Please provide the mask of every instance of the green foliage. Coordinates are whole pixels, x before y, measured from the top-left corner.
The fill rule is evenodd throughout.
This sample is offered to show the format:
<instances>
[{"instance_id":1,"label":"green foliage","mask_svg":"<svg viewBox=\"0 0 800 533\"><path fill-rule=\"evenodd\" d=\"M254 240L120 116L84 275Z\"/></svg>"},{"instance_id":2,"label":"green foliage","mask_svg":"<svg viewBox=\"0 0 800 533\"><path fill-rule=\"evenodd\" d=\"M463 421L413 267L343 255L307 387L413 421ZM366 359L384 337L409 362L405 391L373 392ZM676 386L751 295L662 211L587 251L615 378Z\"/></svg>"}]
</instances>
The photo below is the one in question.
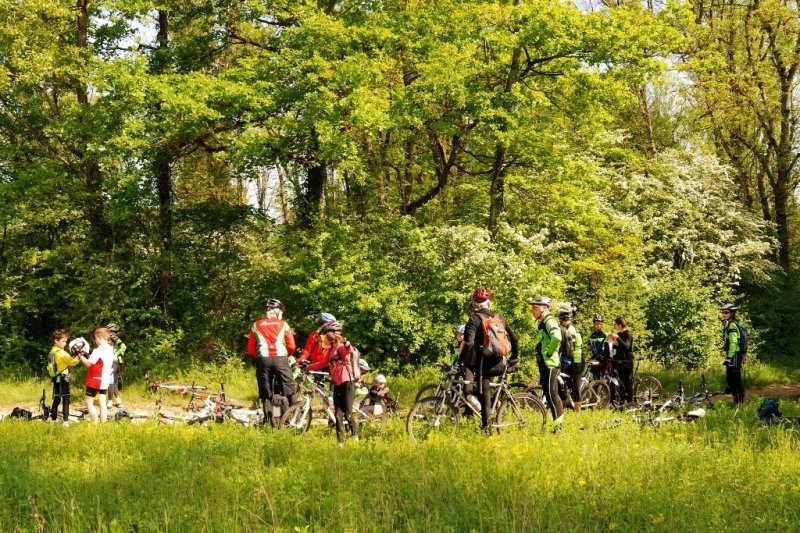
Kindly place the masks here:
<instances>
[{"instance_id":1,"label":"green foliage","mask_svg":"<svg viewBox=\"0 0 800 533\"><path fill-rule=\"evenodd\" d=\"M647 326L653 334L650 347L656 358L664 364L670 366L677 364L690 369L705 366L715 357L719 358L721 327L719 323L719 305L715 305L711 290L702 284L702 277L697 271L689 270L662 281L652 283L645 309L645 317Z\"/></svg>"}]
</instances>

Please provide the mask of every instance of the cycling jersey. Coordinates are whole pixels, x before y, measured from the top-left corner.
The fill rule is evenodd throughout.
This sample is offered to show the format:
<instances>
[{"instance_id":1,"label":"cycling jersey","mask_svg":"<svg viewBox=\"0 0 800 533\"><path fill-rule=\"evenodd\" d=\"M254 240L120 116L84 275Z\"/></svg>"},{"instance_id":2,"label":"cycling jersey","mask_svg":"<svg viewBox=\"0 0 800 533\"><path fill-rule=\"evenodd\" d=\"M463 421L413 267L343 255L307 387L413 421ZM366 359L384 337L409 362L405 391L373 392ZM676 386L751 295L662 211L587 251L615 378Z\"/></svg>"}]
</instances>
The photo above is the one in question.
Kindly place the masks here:
<instances>
[{"instance_id":1,"label":"cycling jersey","mask_svg":"<svg viewBox=\"0 0 800 533\"><path fill-rule=\"evenodd\" d=\"M316 363L322 359L324 350L327 346L327 342L324 337L321 335L319 330L311 332L307 340L300 356L297 361L298 364L309 359L311 363Z\"/></svg>"},{"instance_id":2,"label":"cycling jersey","mask_svg":"<svg viewBox=\"0 0 800 533\"><path fill-rule=\"evenodd\" d=\"M589 337L589 344L591 351L591 359L606 359L609 357L608 352L608 347L605 341L607 335L601 330L593 330Z\"/></svg>"},{"instance_id":3,"label":"cycling jersey","mask_svg":"<svg viewBox=\"0 0 800 533\"><path fill-rule=\"evenodd\" d=\"M634 358L632 349L633 347L633 335L628 329L618 332L618 338L615 346L614 361L617 362L633 362Z\"/></svg>"},{"instance_id":4,"label":"cycling jersey","mask_svg":"<svg viewBox=\"0 0 800 533\"><path fill-rule=\"evenodd\" d=\"M575 324L569 324L567 328L567 333L571 335L574 343L573 354L572 353L573 362L577 364L582 363L582 337L580 333L574 325Z\"/></svg>"},{"instance_id":5,"label":"cycling jersey","mask_svg":"<svg viewBox=\"0 0 800 533\"><path fill-rule=\"evenodd\" d=\"M735 358L739 351L739 342L740 332L734 320L728 321L723 330L724 351L727 357L731 359Z\"/></svg>"},{"instance_id":6,"label":"cycling jersey","mask_svg":"<svg viewBox=\"0 0 800 533\"><path fill-rule=\"evenodd\" d=\"M323 369L327 366L334 384L337 385L351 381L355 381L351 364L351 353L352 347L342 344L330 345L324 352L323 357L320 361L308 365L308 370L319 370Z\"/></svg>"},{"instance_id":7,"label":"cycling jersey","mask_svg":"<svg viewBox=\"0 0 800 533\"><path fill-rule=\"evenodd\" d=\"M549 312L538 322L537 329L537 334L539 341L538 348L539 354L548 368L554 368L559 367L560 363L559 351L562 339L560 327L557 320Z\"/></svg>"},{"instance_id":8,"label":"cycling jersey","mask_svg":"<svg viewBox=\"0 0 800 533\"><path fill-rule=\"evenodd\" d=\"M77 357L72 357L64 350L54 345L51 349L51 353L53 353L54 361L56 365L56 372L60 375L69 375L69 368L77 365L81 360Z\"/></svg>"},{"instance_id":9,"label":"cycling jersey","mask_svg":"<svg viewBox=\"0 0 800 533\"><path fill-rule=\"evenodd\" d=\"M283 320L276 318L262 318L255 322L251 329L248 344L248 353L255 358L262 357L286 357L296 350L296 346L294 338L288 324Z\"/></svg>"}]
</instances>

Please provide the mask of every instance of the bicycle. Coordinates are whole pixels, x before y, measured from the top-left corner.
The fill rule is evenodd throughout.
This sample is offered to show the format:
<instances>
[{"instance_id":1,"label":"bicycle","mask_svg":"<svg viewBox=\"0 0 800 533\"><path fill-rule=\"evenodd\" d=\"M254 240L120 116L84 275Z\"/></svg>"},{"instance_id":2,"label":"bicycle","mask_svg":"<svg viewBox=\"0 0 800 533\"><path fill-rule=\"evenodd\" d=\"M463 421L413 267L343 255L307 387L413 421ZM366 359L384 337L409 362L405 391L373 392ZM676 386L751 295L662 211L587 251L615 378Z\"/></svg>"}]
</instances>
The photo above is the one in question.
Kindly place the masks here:
<instances>
[{"instance_id":1,"label":"bicycle","mask_svg":"<svg viewBox=\"0 0 800 533\"><path fill-rule=\"evenodd\" d=\"M588 364L586 369L581 377L581 386L580 390L581 400L581 409L602 409L610 405L610 388L607 382L603 380L592 380ZM559 396L565 405L572 409L575 404L572 394L571 376L564 372L559 372L557 380ZM509 386L539 397L546 408L546 398L538 381L532 381L527 383L519 382L513 383Z\"/></svg>"},{"instance_id":2,"label":"bicycle","mask_svg":"<svg viewBox=\"0 0 800 533\"><path fill-rule=\"evenodd\" d=\"M433 432L458 431L460 426L460 411L462 410L474 419L480 419L480 409L472 404L464 392L465 387L475 383L461 378L453 378L448 387L439 394L422 398L413 405L406 420L406 429L411 441L418 442L425 439ZM512 393L507 382L507 373L505 370L497 383L491 383L490 387L496 390L491 402L491 408L495 418L488 429L500 433L503 429L512 427L523 428L529 426L537 429L541 420L540 430L544 432L546 425L546 410L540 399L528 393Z\"/></svg>"},{"instance_id":3,"label":"bicycle","mask_svg":"<svg viewBox=\"0 0 800 533\"><path fill-rule=\"evenodd\" d=\"M413 403L417 403L423 396L438 396L444 393L449 387L449 385L457 371L457 364L439 363L434 366L439 369L442 373L439 383L425 385L418 390Z\"/></svg>"},{"instance_id":4,"label":"bicycle","mask_svg":"<svg viewBox=\"0 0 800 533\"><path fill-rule=\"evenodd\" d=\"M658 379L652 376L639 376L639 365L643 358L636 358L631 380L633 386L632 403L635 405L641 405L647 401L659 400L664 396L663 386ZM602 377L591 382L603 381L607 384L609 391L610 404L616 408L620 408L624 407L625 387L619 375L618 369L611 365L604 365L603 362L594 359L589 361L590 366L603 372ZM617 391L612 398L610 393L612 385Z\"/></svg>"},{"instance_id":5,"label":"bicycle","mask_svg":"<svg viewBox=\"0 0 800 533\"><path fill-rule=\"evenodd\" d=\"M301 375L300 392L302 399L291 406L283 413L278 422L278 429L286 429L298 434L305 434L310 428L315 415L323 420L328 426L335 426L336 420L332 397L326 390L324 378L330 374L325 372L311 371L304 370ZM358 405L354 405L354 415L359 426L359 433L369 428L368 433L373 431L380 432L385 425L389 415L389 410L384 400L371 398L366 395ZM316 396L321 406L314 410L313 401ZM381 405L381 409L366 410L365 407ZM344 425L349 424L345 418Z\"/></svg>"},{"instance_id":6,"label":"bicycle","mask_svg":"<svg viewBox=\"0 0 800 533\"><path fill-rule=\"evenodd\" d=\"M148 393L153 394L156 392L165 390L178 392L180 394L184 394L188 392L206 391L208 387L196 385L194 379L190 385L186 385L166 383L154 382L150 382L150 371L145 372L146 389Z\"/></svg>"}]
</instances>

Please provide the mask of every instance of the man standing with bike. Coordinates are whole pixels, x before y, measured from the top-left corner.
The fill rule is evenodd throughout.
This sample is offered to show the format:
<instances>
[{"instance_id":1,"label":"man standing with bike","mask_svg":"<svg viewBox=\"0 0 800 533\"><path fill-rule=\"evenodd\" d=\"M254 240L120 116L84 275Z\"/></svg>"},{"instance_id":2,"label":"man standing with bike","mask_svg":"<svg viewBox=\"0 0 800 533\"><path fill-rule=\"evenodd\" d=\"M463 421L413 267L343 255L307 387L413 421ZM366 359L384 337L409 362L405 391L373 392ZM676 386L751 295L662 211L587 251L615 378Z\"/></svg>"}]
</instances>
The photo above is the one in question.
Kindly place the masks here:
<instances>
[{"instance_id":1,"label":"man standing with bike","mask_svg":"<svg viewBox=\"0 0 800 533\"><path fill-rule=\"evenodd\" d=\"M590 371L594 380L601 379L604 373L608 371L609 358L610 358L608 346L606 339L607 335L603 330L604 321L602 315L594 315L593 324L593 329L589 337L589 344L591 356L591 360L596 360L599 364L590 366Z\"/></svg>"},{"instance_id":2,"label":"man standing with bike","mask_svg":"<svg viewBox=\"0 0 800 533\"><path fill-rule=\"evenodd\" d=\"M728 390L733 396L734 404L737 405L744 402L745 392L742 377L742 367L747 358L747 350L746 331L736 319L737 307L731 304L726 304L721 307L723 322L723 350L726 357L722 364L726 367L726 381Z\"/></svg>"},{"instance_id":3,"label":"man standing with bike","mask_svg":"<svg viewBox=\"0 0 800 533\"><path fill-rule=\"evenodd\" d=\"M491 294L486 288L478 288L472 294L472 313L465 327L463 348L458 361L467 369L471 369L473 373L477 372L480 385L481 411L481 428L488 431L491 423L491 392L490 388L491 378L502 375L506 368L506 356L510 350L508 365L516 365L519 359L518 341L503 316L491 310ZM493 329L494 333L487 333L487 326ZM496 339L486 337L490 335L496 335ZM499 340L499 345L493 341Z\"/></svg>"},{"instance_id":4,"label":"man standing with bike","mask_svg":"<svg viewBox=\"0 0 800 533\"><path fill-rule=\"evenodd\" d=\"M563 406L558 393L558 376L560 369L560 357L559 352L562 339L561 331L557 319L550 314L551 297L538 296L527 301L531 306L532 315L537 322L537 332L538 342L536 347L537 357L537 364L540 375L540 383L549 409L553 418L553 431L559 430L563 422Z\"/></svg>"},{"instance_id":5,"label":"man standing with bike","mask_svg":"<svg viewBox=\"0 0 800 533\"><path fill-rule=\"evenodd\" d=\"M612 366L617 372L623 389L619 392L621 403L631 403L633 400L633 368L634 364L633 345L633 336L627 327L627 320L621 316L615 319L614 328L615 331L609 333L609 339L613 341L614 345L612 361ZM611 390L612 402L615 396L615 388L612 383Z\"/></svg>"},{"instance_id":6,"label":"man standing with bike","mask_svg":"<svg viewBox=\"0 0 800 533\"><path fill-rule=\"evenodd\" d=\"M570 384L573 403L573 409L576 413L581 411L581 383L586 364L582 355L582 336L572 322L573 311L571 307L559 309L558 315L562 333L562 352L563 354L565 344L570 347L572 361L567 366L562 368L562 371L570 375Z\"/></svg>"},{"instance_id":7,"label":"man standing with bike","mask_svg":"<svg viewBox=\"0 0 800 533\"><path fill-rule=\"evenodd\" d=\"M274 388L278 388L287 399L290 405L294 404L295 386L290 367L288 356L296 350L296 344L291 329L283 319L284 306L278 299L270 298L265 305L266 316L256 321L251 328L248 344L248 353L256 359L256 377L258 385L259 396L265 415L273 411L267 407L275 392Z\"/></svg>"}]
</instances>

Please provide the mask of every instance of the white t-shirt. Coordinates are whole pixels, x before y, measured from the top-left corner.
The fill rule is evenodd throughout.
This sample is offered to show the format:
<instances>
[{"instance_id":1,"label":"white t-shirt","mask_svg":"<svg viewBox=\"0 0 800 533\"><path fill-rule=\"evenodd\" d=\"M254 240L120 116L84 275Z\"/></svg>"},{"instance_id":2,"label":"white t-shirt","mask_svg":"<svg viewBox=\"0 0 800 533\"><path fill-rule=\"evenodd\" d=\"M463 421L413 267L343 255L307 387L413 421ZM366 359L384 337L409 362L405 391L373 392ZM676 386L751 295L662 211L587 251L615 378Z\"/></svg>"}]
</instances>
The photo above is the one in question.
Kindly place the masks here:
<instances>
[{"instance_id":1,"label":"white t-shirt","mask_svg":"<svg viewBox=\"0 0 800 533\"><path fill-rule=\"evenodd\" d=\"M93 350L88 360L94 365L98 360L102 360L102 365L101 380L99 388L101 390L107 389L110 383L112 372L112 364L114 357L113 348L108 344L102 341L100 345Z\"/></svg>"}]
</instances>

